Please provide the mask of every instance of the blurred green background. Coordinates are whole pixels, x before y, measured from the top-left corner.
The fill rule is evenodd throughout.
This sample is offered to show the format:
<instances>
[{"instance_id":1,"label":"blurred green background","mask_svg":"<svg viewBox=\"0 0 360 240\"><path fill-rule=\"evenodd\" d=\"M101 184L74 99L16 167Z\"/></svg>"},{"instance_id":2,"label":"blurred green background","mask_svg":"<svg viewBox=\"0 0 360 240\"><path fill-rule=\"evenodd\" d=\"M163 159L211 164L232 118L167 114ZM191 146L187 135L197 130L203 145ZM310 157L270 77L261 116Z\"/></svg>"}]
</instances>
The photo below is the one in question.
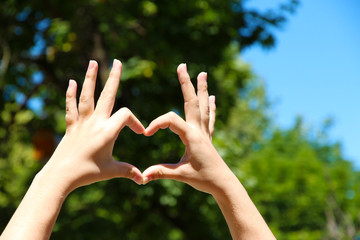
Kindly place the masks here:
<instances>
[{"instance_id":1,"label":"blurred green background","mask_svg":"<svg viewBox=\"0 0 360 240\"><path fill-rule=\"evenodd\" d=\"M98 96L106 80L113 58L123 61L123 72L115 109L125 106L131 109L145 125L158 116L172 110L183 116L183 101L175 70L179 63L186 62L193 81L200 71L208 71L209 92L217 97L217 118L214 145L243 184L278 239L355 239L358 234L360 219L359 173L343 156L340 145L328 139L329 122L318 132L307 132L300 117L291 129L277 127L272 118L264 84L248 64L241 59L241 51L256 44L266 48L274 48L276 37L273 32L287 22L288 15L296 11L299 1L289 0L268 12L247 9L241 0L225 0L133 1L129 0L27 1L3 0L0 4L0 41L1 45L0 78L0 232L4 229L37 171L45 164L65 131L64 111L65 107L65 93L70 77L81 84L90 58L98 61L100 70L96 90ZM155 181L141 187L126 179L114 179L78 189L66 200L54 229L51 239L219 239L231 239L225 220L213 198L184 184L169 180ZM184 149L180 140L168 130L161 131L149 139L135 134L125 128L121 133L115 146L114 155L118 160L130 162L142 170L153 164L178 162Z\"/></svg>"}]
</instances>

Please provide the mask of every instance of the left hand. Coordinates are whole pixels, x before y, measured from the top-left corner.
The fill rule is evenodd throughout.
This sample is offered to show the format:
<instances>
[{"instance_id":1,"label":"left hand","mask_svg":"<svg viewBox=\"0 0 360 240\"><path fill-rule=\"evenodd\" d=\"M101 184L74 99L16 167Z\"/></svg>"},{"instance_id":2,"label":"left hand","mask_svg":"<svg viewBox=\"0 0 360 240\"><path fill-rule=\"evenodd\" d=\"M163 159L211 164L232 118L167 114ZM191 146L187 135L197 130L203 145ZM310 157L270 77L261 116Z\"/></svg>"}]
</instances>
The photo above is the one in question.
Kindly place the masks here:
<instances>
[{"instance_id":1,"label":"left hand","mask_svg":"<svg viewBox=\"0 0 360 240\"><path fill-rule=\"evenodd\" d=\"M236 177L231 171L217 152L212 143L212 138L214 131L215 116L216 112L215 96L209 96L207 89L207 73L199 73L197 80L197 94L192 84L185 64L179 64L177 71L184 99L185 120L172 111L159 117L152 121L145 131L145 136L150 136L156 133L160 129L168 128L180 137L185 146L185 152L180 161L175 164L159 164L150 167L143 172L144 183L154 180L161 179L172 179L186 183L199 190L214 195L221 195L225 186L231 181L238 181Z\"/></svg>"},{"instance_id":2,"label":"left hand","mask_svg":"<svg viewBox=\"0 0 360 240\"><path fill-rule=\"evenodd\" d=\"M76 96L77 86L75 80L70 80L68 89L66 95L66 133L50 160L41 171L40 174L52 179L60 187L67 193L81 186L90 184L99 181L119 177L129 178L139 184L142 184L142 175L139 169L128 163L115 161L112 155L114 144L120 132L124 126L129 126L136 134L142 134L145 130L143 126L130 110L126 108L122 108L116 112L111 117L111 114L120 80L122 65L119 60L114 60L113 66L108 79L95 108L94 107L94 92L98 66L95 61L90 61L81 93L79 101L79 107L77 108Z\"/></svg>"}]
</instances>

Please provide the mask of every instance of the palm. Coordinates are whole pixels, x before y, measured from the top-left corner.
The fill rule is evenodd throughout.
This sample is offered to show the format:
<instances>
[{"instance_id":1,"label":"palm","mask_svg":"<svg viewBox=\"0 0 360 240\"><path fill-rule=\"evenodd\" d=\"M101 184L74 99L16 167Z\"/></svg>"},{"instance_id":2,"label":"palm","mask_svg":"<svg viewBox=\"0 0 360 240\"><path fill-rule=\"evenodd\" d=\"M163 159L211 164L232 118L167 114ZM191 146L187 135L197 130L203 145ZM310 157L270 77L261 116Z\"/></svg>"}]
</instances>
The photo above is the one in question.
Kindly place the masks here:
<instances>
[{"instance_id":1,"label":"palm","mask_svg":"<svg viewBox=\"0 0 360 240\"><path fill-rule=\"evenodd\" d=\"M155 179L166 178L173 179L187 183L197 189L205 192L209 192L209 183L213 182L214 177L214 173L219 172L218 170L228 168L216 151L211 142L212 136L214 131L215 115L216 106L215 105L215 96L209 96L207 90L207 77L206 73L199 73L197 80L197 95L186 69L186 65L182 64L178 68L178 75L184 98L184 105L186 121L179 117L176 113L170 112L155 119L146 130L145 135L150 136L160 129L168 128L179 136L185 146L185 152L180 161L176 164L162 164L152 166L145 170L143 174L145 183Z\"/></svg>"}]
</instances>

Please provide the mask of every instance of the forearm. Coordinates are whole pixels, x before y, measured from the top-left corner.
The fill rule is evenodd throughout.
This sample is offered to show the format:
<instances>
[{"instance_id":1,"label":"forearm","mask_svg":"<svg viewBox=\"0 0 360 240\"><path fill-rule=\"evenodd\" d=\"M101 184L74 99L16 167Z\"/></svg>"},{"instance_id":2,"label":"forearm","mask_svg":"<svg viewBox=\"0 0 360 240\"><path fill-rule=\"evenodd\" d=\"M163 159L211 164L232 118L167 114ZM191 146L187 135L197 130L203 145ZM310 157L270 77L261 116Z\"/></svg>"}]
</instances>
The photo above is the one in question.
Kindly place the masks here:
<instances>
[{"instance_id":1,"label":"forearm","mask_svg":"<svg viewBox=\"0 0 360 240\"><path fill-rule=\"evenodd\" d=\"M19 206L5 229L1 236L1 240L16 239L22 240L23 239L49 239L54 225L60 211L62 205L68 193L56 182L47 176L43 172L39 172L34 179L31 185Z\"/></svg>"},{"instance_id":2,"label":"forearm","mask_svg":"<svg viewBox=\"0 0 360 240\"><path fill-rule=\"evenodd\" d=\"M246 239L275 239L274 236L250 198L245 189L234 174L230 173L222 179L223 183L221 190L216 193L212 194L219 206L225 218L231 233L233 240Z\"/></svg>"}]
</instances>

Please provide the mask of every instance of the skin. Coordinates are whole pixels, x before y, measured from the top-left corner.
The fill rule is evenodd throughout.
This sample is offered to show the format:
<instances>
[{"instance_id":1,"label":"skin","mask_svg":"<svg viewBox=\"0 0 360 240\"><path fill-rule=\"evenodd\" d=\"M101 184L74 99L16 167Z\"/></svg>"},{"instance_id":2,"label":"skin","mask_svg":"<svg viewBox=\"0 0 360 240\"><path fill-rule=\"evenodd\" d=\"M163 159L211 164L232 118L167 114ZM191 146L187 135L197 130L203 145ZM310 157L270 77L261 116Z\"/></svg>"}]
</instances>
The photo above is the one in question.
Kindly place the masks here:
<instances>
[{"instance_id":1,"label":"skin","mask_svg":"<svg viewBox=\"0 0 360 240\"><path fill-rule=\"evenodd\" d=\"M233 239L275 239L267 225L237 178L218 154L211 141L214 131L216 107L214 95L209 97L207 89L207 73L200 73L197 80L197 94L190 80L185 64L180 64L177 71L183 94L186 120L171 112L157 118L145 129L137 118L128 109L123 108L111 115L117 90L119 85L122 66L120 61L114 60L112 70L95 108L94 99L95 84L98 67L96 61L90 61L77 108L76 95L77 85L74 80L70 80L66 96L66 133L49 161L35 177L24 198L0 237L1 240L10 239L49 239L54 225L62 205L67 196L78 187L117 177L128 178L139 184L145 184L153 180L166 178L184 182L201 191L211 194L217 202L228 224ZM135 167L128 163L115 161L112 155L114 143L120 132L126 125L136 133L151 136L161 129L169 128L180 137L186 148L184 155L177 164L161 164L152 166L145 170L143 174Z\"/></svg>"},{"instance_id":2,"label":"skin","mask_svg":"<svg viewBox=\"0 0 360 240\"><path fill-rule=\"evenodd\" d=\"M158 179L172 179L187 183L198 190L211 194L217 202L226 220L233 239L276 239L248 195L245 189L217 152L211 141L214 131L215 116L216 110L214 95L209 97L207 89L207 73L200 73L197 78L197 94L192 84L185 64L180 64L177 70L178 76L184 99L185 120L172 112L163 115L151 122L145 132L145 136L150 136L160 129L168 128L180 137L185 146L185 152L180 161L176 164L161 164L150 167L143 172L144 183Z\"/></svg>"},{"instance_id":3,"label":"skin","mask_svg":"<svg viewBox=\"0 0 360 240\"><path fill-rule=\"evenodd\" d=\"M96 182L117 177L129 178L138 183L142 184L142 174L137 168L127 163L115 161L112 156L112 152L115 140L123 127L128 126L136 133L143 134L145 129L137 118L126 108L120 109L111 116L116 94L119 84L122 66L120 61L115 59L108 80L94 109L94 90L98 66L95 61L90 61L81 93L78 108L76 100L77 83L71 79L66 95L66 122L67 126L65 135L50 160L35 177L29 189L1 236L1 240L10 239L49 239L52 230L62 205L67 196L76 188Z\"/></svg>"}]
</instances>

